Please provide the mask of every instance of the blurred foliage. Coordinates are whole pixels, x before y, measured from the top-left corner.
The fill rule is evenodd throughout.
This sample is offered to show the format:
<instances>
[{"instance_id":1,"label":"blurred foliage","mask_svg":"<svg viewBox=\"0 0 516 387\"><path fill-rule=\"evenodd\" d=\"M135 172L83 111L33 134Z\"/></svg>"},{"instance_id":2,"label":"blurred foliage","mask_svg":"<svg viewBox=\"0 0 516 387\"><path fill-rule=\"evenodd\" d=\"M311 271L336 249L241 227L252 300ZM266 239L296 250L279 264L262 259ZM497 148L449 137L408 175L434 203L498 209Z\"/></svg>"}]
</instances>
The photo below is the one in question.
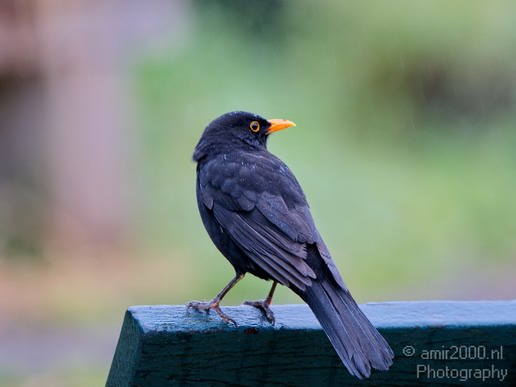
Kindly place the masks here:
<instances>
[{"instance_id":1,"label":"blurred foliage","mask_svg":"<svg viewBox=\"0 0 516 387\"><path fill-rule=\"evenodd\" d=\"M96 321L117 320L111 336L116 337L124 308L134 304L183 303L191 299L210 299L233 276L232 268L211 243L200 221L195 198L195 165L190 157L204 127L215 117L232 110L248 110L270 118L292 119L298 127L273 135L268 148L290 166L306 192L317 225L358 302L369 300L415 299L462 296L472 289L478 291L470 297L489 296L498 279L507 282L515 263L516 193L516 30L514 2L424 1L355 2L291 0L243 1L188 1L185 16L192 18L168 50L144 54L126 78L136 87L138 112L127 112L134 118L142 151L131 172L137 187L135 241L125 252L115 251L109 259L92 251L59 251L59 246L44 247L45 225L20 213L47 214L42 193L20 198L20 209L4 205L25 189L4 184L0 199L0 254L14 257L52 255L37 268L25 262L7 271L5 262L0 261L0 284L7 300L31 309L27 315L5 314L14 320L36 325L70 324L88 328ZM59 367L32 379L16 371L0 369L0 385L96 385L104 382L109 365L87 364L81 360L72 366ZM223 302L230 305L265 296L270 285L249 275ZM293 293L280 287L274 302L300 302ZM49 346L49 356L57 349Z\"/></svg>"},{"instance_id":2,"label":"blurred foliage","mask_svg":"<svg viewBox=\"0 0 516 387\"><path fill-rule=\"evenodd\" d=\"M515 25L511 19L516 7L513 2L340 2L276 1L254 2L225 1L207 2L195 2L196 18L187 42L178 50L147 57L138 68L137 86L141 97L141 135L145 145L142 227L148 245L174 250L193 267L192 281L204 280L207 290L198 290L192 296L209 297L232 276L231 268L210 243L200 221L195 204L195 165L190 161L193 148L207 123L217 116L230 110L248 110L265 116L295 120L298 127L274 136L269 143L270 150L285 160L301 182L310 201L316 222L350 285L359 294L380 299L379 289L433 281L427 274L444 271L447 267L476 265L485 262L508 262L514 258L516 247L511 231L516 229L516 203L510 194L516 190L515 79ZM229 297L229 301L240 302L243 293Z\"/></svg>"}]
</instances>

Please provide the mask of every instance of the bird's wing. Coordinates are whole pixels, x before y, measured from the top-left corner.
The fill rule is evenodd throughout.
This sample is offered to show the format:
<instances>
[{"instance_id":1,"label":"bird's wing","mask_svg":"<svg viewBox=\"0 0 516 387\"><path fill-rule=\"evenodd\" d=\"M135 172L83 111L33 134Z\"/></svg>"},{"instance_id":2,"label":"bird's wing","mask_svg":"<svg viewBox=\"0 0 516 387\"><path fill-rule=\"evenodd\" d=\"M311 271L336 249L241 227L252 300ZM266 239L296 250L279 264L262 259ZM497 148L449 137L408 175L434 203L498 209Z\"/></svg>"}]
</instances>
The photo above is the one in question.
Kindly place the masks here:
<instances>
[{"instance_id":1,"label":"bird's wing","mask_svg":"<svg viewBox=\"0 0 516 387\"><path fill-rule=\"evenodd\" d=\"M217 159L207 163L199 170L199 188L204 205L213 211L214 216L231 237L248 255L251 260L275 280L287 286L293 285L303 291L316 276L314 271L306 262L307 253L306 248L307 243L317 243L321 255L338 283L345 286L326 248L315 227L305 196L293 174L283 162L269 154L259 154L240 153L231 155L222 155Z\"/></svg>"}]
</instances>

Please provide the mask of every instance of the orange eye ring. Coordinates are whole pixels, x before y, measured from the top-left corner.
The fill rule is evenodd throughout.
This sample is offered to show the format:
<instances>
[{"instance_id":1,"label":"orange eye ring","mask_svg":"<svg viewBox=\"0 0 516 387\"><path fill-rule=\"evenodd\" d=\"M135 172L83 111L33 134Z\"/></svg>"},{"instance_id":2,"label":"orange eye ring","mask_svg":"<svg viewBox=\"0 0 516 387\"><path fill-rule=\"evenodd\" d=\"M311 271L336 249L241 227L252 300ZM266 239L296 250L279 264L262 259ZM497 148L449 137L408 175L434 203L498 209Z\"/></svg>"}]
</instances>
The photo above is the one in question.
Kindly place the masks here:
<instances>
[{"instance_id":1,"label":"orange eye ring","mask_svg":"<svg viewBox=\"0 0 516 387\"><path fill-rule=\"evenodd\" d=\"M249 126L252 131L256 133L260 130L260 126L259 122L255 121L252 121Z\"/></svg>"}]
</instances>

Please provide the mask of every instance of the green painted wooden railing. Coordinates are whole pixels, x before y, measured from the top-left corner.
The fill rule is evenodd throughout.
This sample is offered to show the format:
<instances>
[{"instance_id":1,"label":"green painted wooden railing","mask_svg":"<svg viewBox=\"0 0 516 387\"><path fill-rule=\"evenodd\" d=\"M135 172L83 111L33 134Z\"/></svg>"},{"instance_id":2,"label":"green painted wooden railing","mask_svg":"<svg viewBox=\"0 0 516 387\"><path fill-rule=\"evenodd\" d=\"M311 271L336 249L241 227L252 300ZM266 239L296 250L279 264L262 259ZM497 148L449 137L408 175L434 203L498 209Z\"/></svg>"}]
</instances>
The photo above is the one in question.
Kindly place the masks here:
<instances>
[{"instance_id":1,"label":"green painted wooden railing","mask_svg":"<svg viewBox=\"0 0 516 387\"><path fill-rule=\"evenodd\" d=\"M373 303L360 306L391 345L395 354L394 364L388 372L376 372L367 380L361 381L348 374L312 313L306 305L286 305L273 307L277 324L271 325L265 321L258 310L247 306L226 307L222 309L240 324L236 327L223 323L215 313L205 314L179 306L134 306L127 311L106 386L180 386L185 385L230 386L268 386L405 385L516 385L516 301L482 301L466 302L450 301Z\"/></svg>"}]
</instances>

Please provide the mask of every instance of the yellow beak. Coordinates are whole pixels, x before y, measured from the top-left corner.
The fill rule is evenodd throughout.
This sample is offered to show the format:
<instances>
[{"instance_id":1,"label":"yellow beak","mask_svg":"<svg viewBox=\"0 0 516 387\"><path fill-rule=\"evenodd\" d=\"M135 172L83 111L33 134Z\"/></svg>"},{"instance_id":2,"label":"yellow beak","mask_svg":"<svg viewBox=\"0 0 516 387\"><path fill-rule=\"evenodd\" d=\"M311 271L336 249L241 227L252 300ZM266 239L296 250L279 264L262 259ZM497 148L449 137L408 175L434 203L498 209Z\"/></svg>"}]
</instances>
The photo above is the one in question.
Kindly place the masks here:
<instances>
[{"instance_id":1,"label":"yellow beak","mask_svg":"<svg viewBox=\"0 0 516 387\"><path fill-rule=\"evenodd\" d=\"M289 127L296 126L296 124L291 121L282 119L271 119L267 121L270 123L270 127L267 129L266 134L268 134L285 129Z\"/></svg>"}]
</instances>

